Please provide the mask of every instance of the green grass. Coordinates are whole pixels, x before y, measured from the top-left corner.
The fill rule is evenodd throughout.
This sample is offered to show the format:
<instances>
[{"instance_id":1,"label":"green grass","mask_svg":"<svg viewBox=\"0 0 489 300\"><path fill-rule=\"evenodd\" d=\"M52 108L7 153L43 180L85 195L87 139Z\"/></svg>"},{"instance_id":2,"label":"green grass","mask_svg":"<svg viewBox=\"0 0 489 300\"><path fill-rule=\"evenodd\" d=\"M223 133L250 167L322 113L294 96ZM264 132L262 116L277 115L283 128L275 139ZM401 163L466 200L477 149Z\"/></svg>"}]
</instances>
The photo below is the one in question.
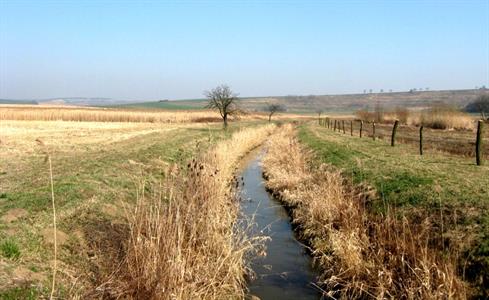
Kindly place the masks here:
<instances>
[{"instance_id":1,"label":"green grass","mask_svg":"<svg viewBox=\"0 0 489 300\"><path fill-rule=\"evenodd\" d=\"M161 175L152 164L152 160L156 159L170 163L178 163L190 158L193 154L220 139L224 138L230 134L222 131L217 125L210 128L183 128L161 133L153 133L139 136L92 151L81 151L77 153L55 153L51 156L53 160L54 186L57 203L61 208L71 204L77 205L80 201L96 196L101 197L107 200L115 198L121 191L134 188L132 184L134 180L128 175L141 169L143 175L157 178ZM0 212L12 208L22 208L32 212L44 211L50 207L50 190L47 165L42 158L36 156L29 159L28 169L21 173L13 175L5 180L14 181L16 187L6 192L3 197L6 201L0 202ZM141 165L129 166L129 160L134 161Z\"/></svg>"},{"instance_id":2,"label":"green grass","mask_svg":"<svg viewBox=\"0 0 489 300\"><path fill-rule=\"evenodd\" d=\"M0 251L2 255L3 256L9 259L18 259L20 256L20 251L19 247L15 241L11 239L6 239L1 242L0 243Z\"/></svg>"},{"instance_id":3,"label":"green grass","mask_svg":"<svg viewBox=\"0 0 489 300\"><path fill-rule=\"evenodd\" d=\"M34 287L30 287L25 286L21 287L16 287L2 291L0 291L0 299L5 300L34 300L39 299L42 293L37 289Z\"/></svg>"},{"instance_id":4,"label":"green grass","mask_svg":"<svg viewBox=\"0 0 489 300\"><path fill-rule=\"evenodd\" d=\"M354 136L333 131L315 124L308 123L299 127L299 140L315 153L317 161L330 164L340 169L343 175L356 185L362 183L374 187L377 192L377 198L370 200L368 207L371 213L380 214L393 209L399 215L404 216L416 223L420 216L429 217L436 228L442 225L444 239L448 245L453 242L456 247L460 246L463 252L460 264L464 266L465 279L479 286L489 279L489 166L476 166L474 159L428 151L422 156L418 155L418 149L413 145L401 144L391 147L388 140L373 140L367 137L359 138L358 133Z\"/></svg>"},{"instance_id":5,"label":"green grass","mask_svg":"<svg viewBox=\"0 0 489 300\"><path fill-rule=\"evenodd\" d=\"M483 208L489 207L489 170L487 166L479 167L470 159L437 153L427 153L423 156L419 156L414 146L399 144L395 147L391 147L387 141L378 140L374 141L370 138L347 135L309 124L301 127L299 133L300 141L315 151L319 160L333 165L343 170L344 175L352 180L355 184L366 182L375 187L381 197L381 201L393 206L417 206L422 205L429 209L437 205L442 201L447 204L468 204Z\"/></svg>"}]
</instances>

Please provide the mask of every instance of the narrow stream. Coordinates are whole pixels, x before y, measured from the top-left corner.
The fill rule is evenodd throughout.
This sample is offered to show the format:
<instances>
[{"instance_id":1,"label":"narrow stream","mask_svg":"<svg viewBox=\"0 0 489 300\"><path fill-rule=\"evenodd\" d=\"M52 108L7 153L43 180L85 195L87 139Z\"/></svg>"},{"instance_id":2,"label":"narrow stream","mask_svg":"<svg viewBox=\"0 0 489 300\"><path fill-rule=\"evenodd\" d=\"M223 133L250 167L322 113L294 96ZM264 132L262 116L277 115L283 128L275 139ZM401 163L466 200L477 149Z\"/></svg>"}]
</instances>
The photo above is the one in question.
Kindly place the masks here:
<instances>
[{"instance_id":1,"label":"narrow stream","mask_svg":"<svg viewBox=\"0 0 489 300\"><path fill-rule=\"evenodd\" d=\"M244 185L240 191L240 195L242 200L241 209L244 214L249 217L253 216L258 230L272 238L266 244L266 256L253 258L252 266L257 278L249 283L250 294L258 297L263 300L270 299L320 299L321 295L313 285L315 281L315 273L312 267L311 258L302 244L295 238L288 214L284 207L266 191L262 174L261 159L263 155L261 154L248 163L242 173Z\"/></svg>"}]
</instances>

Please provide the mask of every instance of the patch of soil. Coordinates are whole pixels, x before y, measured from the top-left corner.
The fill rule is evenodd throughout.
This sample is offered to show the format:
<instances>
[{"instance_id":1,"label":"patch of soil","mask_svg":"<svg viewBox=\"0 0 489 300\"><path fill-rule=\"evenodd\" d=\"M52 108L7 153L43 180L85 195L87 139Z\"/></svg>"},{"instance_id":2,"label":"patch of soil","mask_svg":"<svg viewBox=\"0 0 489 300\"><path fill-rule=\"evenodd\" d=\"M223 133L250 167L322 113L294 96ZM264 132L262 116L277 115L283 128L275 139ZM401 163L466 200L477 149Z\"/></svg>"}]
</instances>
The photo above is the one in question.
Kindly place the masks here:
<instances>
[{"instance_id":1,"label":"patch of soil","mask_svg":"<svg viewBox=\"0 0 489 300\"><path fill-rule=\"evenodd\" d=\"M104 213L109 216L114 217L118 216L118 212L119 212L118 208L114 205L110 204L105 204L102 209L103 213Z\"/></svg>"},{"instance_id":2,"label":"patch of soil","mask_svg":"<svg viewBox=\"0 0 489 300\"><path fill-rule=\"evenodd\" d=\"M42 230L41 234L43 237L44 242L48 244L54 244L54 238L53 229L51 228L47 228L43 230ZM57 245L63 245L67 243L69 236L65 233L59 230L56 230L56 233Z\"/></svg>"},{"instance_id":3,"label":"patch of soil","mask_svg":"<svg viewBox=\"0 0 489 300\"><path fill-rule=\"evenodd\" d=\"M16 228L8 228L4 230L5 234L9 237L13 237L17 235L19 232L20 231Z\"/></svg>"},{"instance_id":4,"label":"patch of soil","mask_svg":"<svg viewBox=\"0 0 489 300\"><path fill-rule=\"evenodd\" d=\"M37 282L42 282L46 280L47 276L41 273L36 273L24 267L20 266L16 268L15 268L12 273L12 281L15 283L20 284L28 282L36 281Z\"/></svg>"},{"instance_id":5,"label":"patch of soil","mask_svg":"<svg viewBox=\"0 0 489 300\"><path fill-rule=\"evenodd\" d=\"M15 221L28 215L28 213L26 210L19 208L14 208L16 209L11 209L6 212L1 218L2 221L8 223L14 222Z\"/></svg>"}]
</instances>

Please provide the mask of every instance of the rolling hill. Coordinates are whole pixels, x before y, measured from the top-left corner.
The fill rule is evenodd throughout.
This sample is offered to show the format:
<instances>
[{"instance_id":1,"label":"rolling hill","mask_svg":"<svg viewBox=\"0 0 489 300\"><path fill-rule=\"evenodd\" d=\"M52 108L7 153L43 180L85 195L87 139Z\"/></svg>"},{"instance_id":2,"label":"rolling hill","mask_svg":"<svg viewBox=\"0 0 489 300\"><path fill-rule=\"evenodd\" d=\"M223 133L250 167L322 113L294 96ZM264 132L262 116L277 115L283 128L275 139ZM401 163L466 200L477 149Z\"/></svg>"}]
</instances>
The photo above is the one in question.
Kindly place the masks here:
<instances>
[{"instance_id":1,"label":"rolling hill","mask_svg":"<svg viewBox=\"0 0 489 300\"><path fill-rule=\"evenodd\" d=\"M381 104L387 109L398 107L407 107L413 109L422 109L437 104L446 104L460 108L464 107L482 93L488 93L487 89L484 90L477 89L462 90L422 91L379 93L354 94L334 95L319 95L297 96L293 95L285 96L255 97L240 98L240 104L245 109L253 111L258 111L263 110L267 103L272 102L287 105L288 111L298 113L315 113L317 109L321 109L326 112L339 113L350 113L360 109L373 109L377 103ZM206 103L206 99L191 99L189 100L164 100L152 102L147 102L135 103L120 105L124 107L152 109L158 108L163 109L203 109Z\"/></svg>"}]
</instances>

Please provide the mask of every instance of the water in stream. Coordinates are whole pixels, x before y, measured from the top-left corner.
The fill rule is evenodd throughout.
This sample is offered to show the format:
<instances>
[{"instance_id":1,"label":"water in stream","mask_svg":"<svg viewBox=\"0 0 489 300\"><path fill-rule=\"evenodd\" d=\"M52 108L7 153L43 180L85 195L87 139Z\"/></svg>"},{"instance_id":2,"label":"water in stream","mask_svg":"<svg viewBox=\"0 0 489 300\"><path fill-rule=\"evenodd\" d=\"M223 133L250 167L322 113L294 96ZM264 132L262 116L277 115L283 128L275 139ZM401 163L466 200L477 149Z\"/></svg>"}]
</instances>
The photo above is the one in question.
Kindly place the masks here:
<instances>
[{"instance_id":1,"label":"water in stream","mask_svg":"<svg viewBox=\"0 0 489 300\"><path fill-rule=\"evenodd\" d=\"M271 238L266 244L266 256L253 258L252 268L256 274L256 279L249 283L250 294L257 296L261 299L320 299L321 295L313 285L315 281L315 273L311 265L311 258L302 244L295 238L286 209L266 191L262 177L261 154L249 162L242 173L244 185L240 192L242 201L241 208L243 213L249 217L253 216L258 229Z\"/></svg>"}]
</instances>

